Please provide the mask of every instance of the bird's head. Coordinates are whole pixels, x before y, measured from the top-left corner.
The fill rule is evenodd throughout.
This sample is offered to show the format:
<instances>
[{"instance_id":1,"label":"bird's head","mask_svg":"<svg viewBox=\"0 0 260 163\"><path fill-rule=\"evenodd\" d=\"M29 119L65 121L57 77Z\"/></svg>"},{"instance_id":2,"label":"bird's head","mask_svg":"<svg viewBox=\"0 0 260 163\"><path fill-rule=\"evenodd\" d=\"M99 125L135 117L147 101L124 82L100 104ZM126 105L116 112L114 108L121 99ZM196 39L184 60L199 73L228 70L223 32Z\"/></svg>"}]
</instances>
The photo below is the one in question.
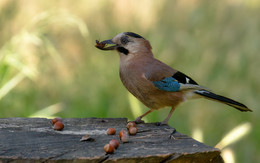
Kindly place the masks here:
<instances>
[{"instance_id":1,"label":"bird's head","mask_svg":"<svg viewBox=\"0 0 260 163\"><path fill-rule=\"evenodd\" d=\"M97 41L96 42L96 47L102 50L117 50L120 55L124 56L131 55L135 55L147 53L151 52L151 46L149 42L141 36L137 34L130 32L124 32L117 35L112 39L106 40L101 42Z\"/></svg>"}]
</instances>

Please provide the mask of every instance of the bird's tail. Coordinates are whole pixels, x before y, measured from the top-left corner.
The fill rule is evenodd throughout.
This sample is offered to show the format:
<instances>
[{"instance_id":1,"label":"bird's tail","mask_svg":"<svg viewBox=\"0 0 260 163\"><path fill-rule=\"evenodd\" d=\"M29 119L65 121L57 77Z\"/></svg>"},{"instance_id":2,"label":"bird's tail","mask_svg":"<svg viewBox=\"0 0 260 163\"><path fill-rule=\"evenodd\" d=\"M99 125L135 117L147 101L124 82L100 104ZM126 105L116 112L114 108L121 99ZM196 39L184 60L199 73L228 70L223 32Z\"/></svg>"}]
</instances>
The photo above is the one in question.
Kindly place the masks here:
<instances>
[{"instance_id":1,"label":"bird's tail","mask_svg":"<svg viewBox=\"0 0 260 163\"><path fill-rule=\"evenodd\" d=\"M220 102L226 104L235 108L241 111L246 112L248 111L252 112L252 110L251 110L245 106L245 105L231 99L218 95L206 90L197 90L193 92L204 97L208 99Z\"/></svg>"}]
</instances>

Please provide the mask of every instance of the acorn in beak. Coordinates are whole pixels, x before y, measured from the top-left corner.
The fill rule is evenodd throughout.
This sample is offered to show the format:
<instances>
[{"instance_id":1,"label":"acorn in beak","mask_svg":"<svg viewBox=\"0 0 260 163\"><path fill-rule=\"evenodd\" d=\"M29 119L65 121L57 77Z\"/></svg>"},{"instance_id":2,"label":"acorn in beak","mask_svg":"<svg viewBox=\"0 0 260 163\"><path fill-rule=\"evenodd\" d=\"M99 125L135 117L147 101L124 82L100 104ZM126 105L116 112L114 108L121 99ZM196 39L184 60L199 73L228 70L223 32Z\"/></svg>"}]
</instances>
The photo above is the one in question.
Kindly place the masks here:
<instances>
[{"instance_id":1,"label":"acorn in beak","mask_svg":"<svg viewBox=\"0 0 260 163\"><path fill-rule=\"evenodd\" d=\"M108 39L110 40L107 40L100 42L97 40L96 41L96 45L95 45L98 49L103 50L114 50L119 46L117 44L113 43L112 39ZM112 45L113 46L108 46L108 45Z\"/></svg>"}]
</instances>

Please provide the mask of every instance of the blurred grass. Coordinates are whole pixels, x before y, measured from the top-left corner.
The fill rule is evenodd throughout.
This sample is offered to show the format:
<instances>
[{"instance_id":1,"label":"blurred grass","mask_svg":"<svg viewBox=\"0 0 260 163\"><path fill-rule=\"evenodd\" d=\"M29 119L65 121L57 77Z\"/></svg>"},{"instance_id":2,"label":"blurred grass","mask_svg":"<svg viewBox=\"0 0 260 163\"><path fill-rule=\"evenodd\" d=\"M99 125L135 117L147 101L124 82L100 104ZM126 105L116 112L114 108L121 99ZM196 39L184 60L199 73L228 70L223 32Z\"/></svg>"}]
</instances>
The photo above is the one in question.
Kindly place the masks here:
<instances>
[{"instance_id":1,"label":"blurred grass","mask_svg":"<svg viewBox=\"0 0 260 163\"><path fill-rule=\"evenodd\" d=\"M138 105L131 98L121 83L118 74L119 59L115 52L102 52L94 47L96 38L101 40L111 38L118 33L126 31L133 31L143 36L151 42L155 56L175 68L187 74L203 85L218 93L235 99L244 103L254 111L253 113L241 113L227 106L206 100L197 100L188 102L178 107L170 121L170 125L176 127L178 131L190 135L199 135L207 145L214 146L228 133L239 124L247 122L253 126L251 132L242 139L228 146L229 154L234 153L236 162L260 162L260 138L259 121L260 78L258 74L260 58L260 18L260 0L226 0L212 1L200 0L172 1L168 0L156 1L143 0L135 1L80 0L76 2L66 0L62 1L28 0L19 1L11 0L1 0L0 6L0 117L27 117L37 115L68 117L126 117L132 120L136 118L136 112L130 109ZM169 109L165 109L152 113L147 118L150 122L163 120L168 113ZM50 115L45 112L53 108L57 111ZM143 114L147 109L140 103L140 109Z\"/></svg>"}]
</instances>

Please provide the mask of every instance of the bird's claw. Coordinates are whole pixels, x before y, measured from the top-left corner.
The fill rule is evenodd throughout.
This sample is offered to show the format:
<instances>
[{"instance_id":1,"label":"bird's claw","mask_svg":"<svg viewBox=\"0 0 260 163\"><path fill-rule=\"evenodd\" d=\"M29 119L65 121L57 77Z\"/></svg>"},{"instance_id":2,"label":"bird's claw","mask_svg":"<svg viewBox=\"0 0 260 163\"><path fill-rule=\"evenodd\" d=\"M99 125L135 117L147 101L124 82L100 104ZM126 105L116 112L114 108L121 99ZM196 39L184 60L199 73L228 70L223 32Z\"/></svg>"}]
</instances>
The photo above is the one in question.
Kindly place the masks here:
<instances>
[{"instance_id":1,"label":"bird's claw","mask_svg":"<svg viewBox=\"0 0 260 163\"><path fill-rule=\"evenodd\" d=\"M138 118L135 119L137 120L133 121L137 124L146 123L142 120L141 119L139 116Z\"/></svg>"},{"instance_id":2,"label":"bird's claw","mask_svg":"<svg viewBox=\"0 0 260 163\"><path fill-rule=\"evenodd\" d=\"M174 127L172 132L169 136L170 139L176 139L174 136L175 133L177 132L175 128Z\"/></svg>"},{"instance_id":3,"label":"bird's claw","mask_svg":"<svg viewBox=\"0 0 260 163\"><path fill-rule=\"evenodd\" d=\"M156 126L160 126L169 125L167 123L161 122L156 122L155 124Z\"/></svg>"}]
</instances>

